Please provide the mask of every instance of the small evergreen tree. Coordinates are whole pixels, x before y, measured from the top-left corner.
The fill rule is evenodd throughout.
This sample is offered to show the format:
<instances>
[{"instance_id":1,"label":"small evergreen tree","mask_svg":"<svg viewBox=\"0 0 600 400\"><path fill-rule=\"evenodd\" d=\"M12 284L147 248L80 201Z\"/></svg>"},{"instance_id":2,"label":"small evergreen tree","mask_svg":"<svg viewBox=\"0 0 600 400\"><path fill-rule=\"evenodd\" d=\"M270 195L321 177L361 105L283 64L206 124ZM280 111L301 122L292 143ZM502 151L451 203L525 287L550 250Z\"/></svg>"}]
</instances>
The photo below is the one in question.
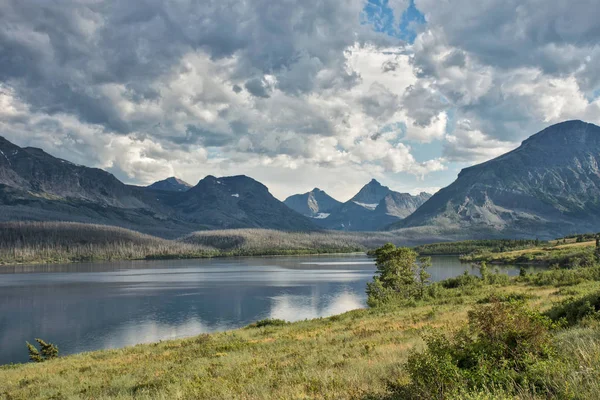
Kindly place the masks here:
<instances>
[{"instance_id":1,"label":"small evergreen tree","mask_svg":"<svg viewBox=\"0 0 600 400\"><path fill-rule=\"evenodd\" d=\"M489 278L490 272L486 262L484 261L482 261L479 267L482 281L485 283L487 283L489 282Z\"/></svg>"},{"instance_id":2,"label":"small evergreen tree","mask_svg":"<svg viewBox=\"0 0 600 400\"><path fill-rule=\"evenodd\" d=\"M418 270L417 277L419 293L419 298L423 299L425 295L425 290L426 286L430 283L430 279L431 275L426 271L432 265L431 261L431 257L421 257L417 266Z\"/></svg>"},{"instance_id":3,"label":"small evergreen tree","mask_svg":"<svg viewBox=\"0 0 600 400\"><path fill-rule=\"evenodd\" d=\"M43 362L44 360L37 348L35 346L28 342L26 342L27 347L28 349L29 357L30 361L35 362Z\"/></svg>"},{"instance_id":4,"label":"small evergreen tree","mask_svg":"<svg viewBox=\"0 0 600 400\"><path fill-rule=\"evenodd\" d=\"M34 362L43 362L48 360L53 359L58 357L59 351L57 346L51 343L46 343L43 339L36 338L35 341L40 345L40 351L33 345L28 342L26 344L28 349L29 355L30 360Z\"/></svg>"}]
</instances>

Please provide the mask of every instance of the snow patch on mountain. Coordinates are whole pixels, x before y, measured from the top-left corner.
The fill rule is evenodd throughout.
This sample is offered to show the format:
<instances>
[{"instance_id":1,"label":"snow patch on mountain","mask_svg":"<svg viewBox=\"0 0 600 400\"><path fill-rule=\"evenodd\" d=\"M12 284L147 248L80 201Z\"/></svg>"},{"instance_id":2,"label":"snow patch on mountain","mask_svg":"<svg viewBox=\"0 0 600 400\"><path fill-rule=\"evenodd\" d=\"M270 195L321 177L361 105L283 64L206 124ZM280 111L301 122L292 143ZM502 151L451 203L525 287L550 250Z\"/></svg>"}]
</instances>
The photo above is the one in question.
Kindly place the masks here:
<instances>
[{"instance_id":1,"label":"snow patch on mountain","mask_svg":"<svg viewBox=\"0 0 600 400\"><path fill-rule=\"evenodd\" d=\"M364 208L371 210L375 210L375 209L378 205L378 203L370 204L362 203L355 201L352 202Z\"/></svg>"},{"instance_id":2,"label":"snow patch on mountain","mask_svg":"<svg viewBox=\"0 0 600 400\"><path fill-rule=\"evenodd\" d=\"M330 213L318 213L318 214L312 217L312 218L317 219L324 219L328 217L329 217Z\"/></svg>"}]
</instances>

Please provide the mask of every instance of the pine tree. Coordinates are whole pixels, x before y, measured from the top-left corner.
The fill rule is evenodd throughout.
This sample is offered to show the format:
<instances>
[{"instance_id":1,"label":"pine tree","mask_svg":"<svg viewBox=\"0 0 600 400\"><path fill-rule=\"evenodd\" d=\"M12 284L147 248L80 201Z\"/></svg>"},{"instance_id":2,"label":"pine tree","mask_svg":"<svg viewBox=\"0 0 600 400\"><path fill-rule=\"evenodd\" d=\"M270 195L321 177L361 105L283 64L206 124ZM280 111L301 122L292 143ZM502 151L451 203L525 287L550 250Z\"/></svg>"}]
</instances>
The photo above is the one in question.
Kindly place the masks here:
<instances>
[{"instance_id":1,"label":"pine tree","mask_svg":"<svg viewBox=\"0 0 600 400\"><path fill-rule=\"evenodd\" d=\"M43 339L36 338L35 341L40 345L40 351L33 345L28 342L26 344L28 349L29 355L30 360L34 362L42 362L53 359L58 357L59 351L58 347L51 343L46 343Z\"/></svg>"}]
</instances>

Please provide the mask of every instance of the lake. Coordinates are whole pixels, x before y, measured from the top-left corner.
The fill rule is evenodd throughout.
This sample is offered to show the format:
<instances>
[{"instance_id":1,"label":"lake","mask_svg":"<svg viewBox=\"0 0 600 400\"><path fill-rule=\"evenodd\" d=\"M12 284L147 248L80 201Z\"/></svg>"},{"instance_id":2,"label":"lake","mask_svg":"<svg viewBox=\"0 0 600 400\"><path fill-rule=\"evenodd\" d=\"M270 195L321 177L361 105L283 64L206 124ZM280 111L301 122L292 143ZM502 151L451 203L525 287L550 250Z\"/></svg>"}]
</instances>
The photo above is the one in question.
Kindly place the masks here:
<instances>
[{"instance_id":1,"label":"lake","mask_svg":"<svg viewBox=\"0 0 600 400\"><path fill-rule=\"evenodd\" d=\"M58 345L61 355L192 336L202 333L234 329L264 318L277 318L292 321L330 316L366 306L365 288L375 272L373 261L365 255L272 257L145 261L33 266L0 267L0 364L23 362L28 360L25 343L38 337ZM458 275L467 270L478 273L472 266L459 263L458 257L438 256L432 258L433 265L430 272L434 281ZM504 267L503 271L513 275L518 273L518 268Z\"/></svg>"}]
</instances>

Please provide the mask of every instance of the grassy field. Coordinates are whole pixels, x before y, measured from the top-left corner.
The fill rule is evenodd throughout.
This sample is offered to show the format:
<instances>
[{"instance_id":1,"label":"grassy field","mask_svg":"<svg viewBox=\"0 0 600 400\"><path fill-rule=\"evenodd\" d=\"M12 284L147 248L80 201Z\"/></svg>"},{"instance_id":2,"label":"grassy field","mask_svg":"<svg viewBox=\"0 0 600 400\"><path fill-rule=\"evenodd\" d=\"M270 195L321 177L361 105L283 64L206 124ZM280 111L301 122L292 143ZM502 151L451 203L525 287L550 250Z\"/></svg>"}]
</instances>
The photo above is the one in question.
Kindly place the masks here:
<instances>
[{"instance_id":1,"label":"grassy field","mask_svg":"<svg viewBox=\"0 0 600 400\"><path fill-rule=\"evenodd\" d=\"M568 242L564 244L560 241L556 241L552 244L517 250L498 252L492 252L488 251L462 256L461 260L467 262L479 262L483 261L500 264L532 264L555 265L563 267L570 265L574 263L577 265L584 264L589 264L593 262L596 243L595 240L583 242Z\"/></svg>"},{"instance_id":2,"label":"grassy field","mask_svg":"<svg viewBox=\"0 0 600 400\"><path fill-rule=\"evenodd\" d=\"M423 349L422 336L428 332L453 332L466 320L468 311L495 298L523 298L532 309L545 311L566 299L600 292L600 272L597 266L584 273L578 270L567 271L585 279L567 279L557 271L542 272L539 278L532 275L507 281L503 284L481 284L461 286L459 280L449 284L439 284L443 294L433 299L353 311L333 317L280 325L263 322L260 327L252 326L238 330L116 350L94 352L70 356L41 363L0 367L0 399L7 399L320 399L394 399L394 384L409 380L404 364L412 351ZM550 366L542 377L562 398L583 399L593 398L600 388L600 325L589 323L558 331L553 339L559 355L566 360L567 369L559 370ZM480 393L467 398L488 399L503 398L491 388L489 393ZM523 392L521 399L552 398L547 396L535 397Z\"/></svg>"},{"instance_id":3,"label":"grassy field","mask_svg":"<svg viewBox=\"0 0 600 400\"><path fill-rule=\"evenodd\" d=\"M488 240L470 240L454 242L448 242L430 243L417 246L413 249L423 256L440 255L465 255L495 252L502 252L512 250L518 250L538 247L548 243L537 240L525 240L521 239L517 240L509 239L490 239Z\"/></svg>"}]
</instances>

